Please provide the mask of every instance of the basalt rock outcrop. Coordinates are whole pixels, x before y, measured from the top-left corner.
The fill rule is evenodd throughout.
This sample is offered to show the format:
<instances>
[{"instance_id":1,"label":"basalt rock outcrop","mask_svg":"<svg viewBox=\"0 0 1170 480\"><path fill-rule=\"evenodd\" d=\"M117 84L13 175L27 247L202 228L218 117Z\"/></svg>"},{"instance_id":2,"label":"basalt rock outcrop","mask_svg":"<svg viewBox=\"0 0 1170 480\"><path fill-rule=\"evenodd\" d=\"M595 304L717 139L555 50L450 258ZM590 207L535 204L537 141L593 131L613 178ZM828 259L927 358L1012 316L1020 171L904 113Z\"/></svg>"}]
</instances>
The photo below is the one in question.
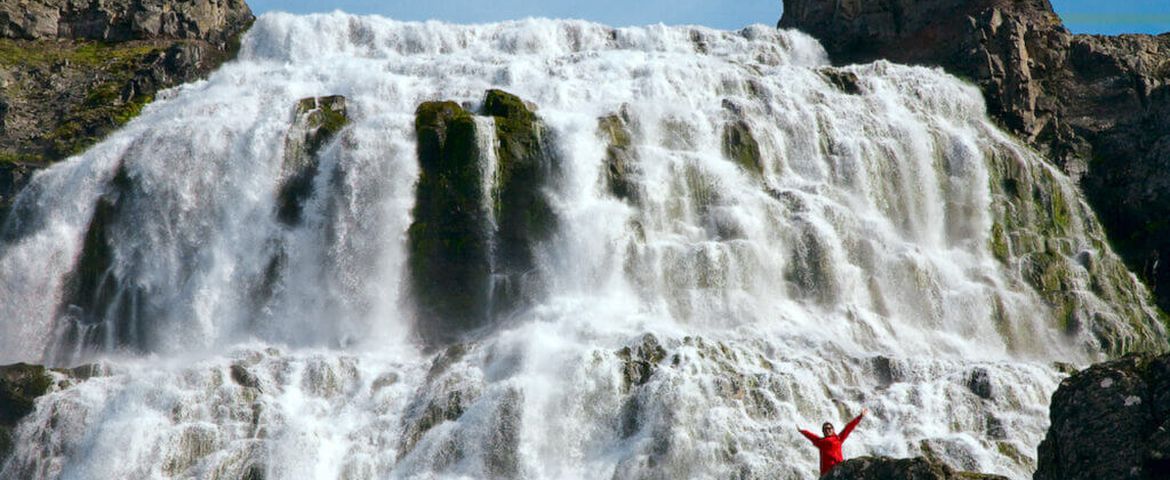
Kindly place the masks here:
<instances>
[{"instance_id":1,"label":"basalt rock outcrop","mask_svg":"<svg viewBox=\"0 0 1170 480\"><path fill-rule=\"evenodd\" d=\"M1128 266L1153 288L1163 309L1170 308L1170 262L1159 261L1170 254L1170 223L1163 221L1170 213L1170 181L1162 173L1170 163L1170 34L1105 36L1070 34L1047 0L887 0L785 0L779 27L800 29L818 38L836 63L866 62L881 59L902 63L937 66L977 84L983 91L991 115L1078 181Z\"/></svg>"},{"instance_id":2,"label":"basalt rock outcrop","mask_svg":"<svg viewBox=\"0 0 1170 480\"><path fill-rule=\"evenodd\" d=\"M845 461L838 465L826 475L822 476L822 480L986 480L1007 480L1003 476L956 471L945 464L922 457L899 459L880 457L861 457Z\"/></svg>"},{"instance_id":3,"label":"basalt rock outcrop","mask_svg":"<svg viewBox=\"0 0 1170 480\"><path fill-rule=\"evenodd\" d=\"M1038 451L1038 469L1034 478L1038 480L1123 479L1146 480L1170 478L1170 354L1159 357L1131 356L1092 366L1065 379L1053 396L1050 411L1051 426Z\"/></svg>"},{"instance_id":4,"label":"basalt rock outcrop","mask_svg":"<svg viewBox=\"0 0 1170 480\"><path fill-rule=\"evenodd\" d=\"M179 2L156 0L31 0L0 3L0 221L6 208L35 170L81 151L136 116L160 91L204 76L235 55L241 35L251 24L254 16L243 0L198 0Z\"/></svg>"},{"instance_id":5,"label":"basalt rock outcrop","mask_svg":"<svg viewBox=\"0 0 1170 480\"><path fill-rule=\"evenodd\" d=\"M525 302L525 298L541 294L537 273L536 245L551 235L557 220L544 191L555 178L558 158L545 137L547 131L532 105L511 94L498 90L488 90L478 115L453 102L428 102L417 107L415 124L420 171L413 218L408 234L411 288L419 304L419 331L428 341L441 343L456 340L463 332L482 327L491 319L503 317ZM494 126L494 133L480 131L489 125Z\"/></svg>"}]
</instances>

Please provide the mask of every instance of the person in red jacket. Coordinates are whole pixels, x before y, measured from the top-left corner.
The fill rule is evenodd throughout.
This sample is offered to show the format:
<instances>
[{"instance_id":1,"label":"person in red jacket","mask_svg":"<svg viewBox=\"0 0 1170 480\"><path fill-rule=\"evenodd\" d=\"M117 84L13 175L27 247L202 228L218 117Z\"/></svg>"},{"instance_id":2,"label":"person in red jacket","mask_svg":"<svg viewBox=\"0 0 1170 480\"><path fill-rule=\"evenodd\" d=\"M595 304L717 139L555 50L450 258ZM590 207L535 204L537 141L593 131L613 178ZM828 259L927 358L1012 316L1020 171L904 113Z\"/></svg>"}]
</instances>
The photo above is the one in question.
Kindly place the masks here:
<instances>
[{"instance_id":1,"label":"person in red jacket","mask_svg":"<svg viewBox=\"0 0 1170 480\"><path fill-rule=\"evenodd\" d=\"M825 422L822 427L824 437L819 437L810 431L802 429L798 430L820 451L820 475L824 476L835 466L843 461L842 445L864 416L868 413L868 409L863 408L860 414L846 425L839 435L835 434L834 426L829 422Z\"/></svg>"}]
</instances>

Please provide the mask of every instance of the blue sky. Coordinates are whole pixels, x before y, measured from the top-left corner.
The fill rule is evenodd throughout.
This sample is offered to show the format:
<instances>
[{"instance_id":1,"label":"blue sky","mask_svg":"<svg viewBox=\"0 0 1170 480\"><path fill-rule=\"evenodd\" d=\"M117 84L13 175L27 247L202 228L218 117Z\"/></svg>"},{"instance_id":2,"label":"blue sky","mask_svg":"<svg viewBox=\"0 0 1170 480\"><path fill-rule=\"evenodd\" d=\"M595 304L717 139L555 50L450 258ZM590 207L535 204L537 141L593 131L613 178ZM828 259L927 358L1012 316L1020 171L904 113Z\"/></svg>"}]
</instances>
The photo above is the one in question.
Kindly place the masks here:
<instances>
[{"instance_id":1,"label":"blue sky","mask_svg":"<svg viewBox=\"0 0 1170 480\"><path fill-rule=\"evenodd\" d=\"M378 14L402 20L418 20L435 19L459 23L476 23L528 17L581 18L617 26L657 23L676 24L701 24L718 28L733 29L754 23L774 25L780 14L780 0L458 0L331 0L250 0L249 4L258 13L277 10L296 13L325 12L336 10L362 14ZM1170 0L1052 0L1054 7L1065 20L1066 26L1075 33L1158 33L1170 31Z\"/></svg>"}]
</instances>

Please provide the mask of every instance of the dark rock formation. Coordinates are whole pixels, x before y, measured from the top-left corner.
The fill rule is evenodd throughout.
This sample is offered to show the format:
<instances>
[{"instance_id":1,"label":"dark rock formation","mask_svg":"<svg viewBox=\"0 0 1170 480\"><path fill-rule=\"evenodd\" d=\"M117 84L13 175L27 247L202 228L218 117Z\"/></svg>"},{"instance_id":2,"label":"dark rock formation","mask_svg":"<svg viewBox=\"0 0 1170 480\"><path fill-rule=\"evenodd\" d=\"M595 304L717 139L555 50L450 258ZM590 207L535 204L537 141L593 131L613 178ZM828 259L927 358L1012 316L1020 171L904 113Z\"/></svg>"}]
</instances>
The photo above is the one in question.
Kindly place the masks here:
<instances>
[{"instance_id":1,"label":"dark rock formation","mask_svg":"<svg viewBox=\"0 0 1170 480\"><path fill-rule=\"evenodd\" d=\"M31 171L79 152L138 115L144 105L152 101L157 91L200 78L236 54L242 33L250 26L254 16L243 0L198 0L170 3L159 0L32 0L0 3L0 217L27 180Z\"/></svg>"},{"instance_id":2,"label":"dark rock formation","mask_svg":"<svg viewBox=\"0 0 1170 480\"><path fill-rule=\"evenodd\" d=\"M311 195L313 180L318 172L318 154L321 148L349 123L346 105L346 98L342 96L307 98L300 100L295 108L293 122L287 136L283 165L277 195L277 218L287 225L296 225L300 223L303 212L303 203Z\"/></svg>"},{"instance_id":3,"label":"dark rock formation","mask_svg":"<svg viewBox=\"0 0 1170 480\"><path fill-rule=\"evenodd\" d=\"M1125 35L1114 37L1069 34L1047 0L891 0L847 0L832 2L817 0L785 0L779 27L799 29L819 38L836 63L866 62L881 59L902 63L940 66L955 75L976 83L984 93L990 114L1080 182L1121 256L1154 290L1163 309L1170 307L1170 272L1170 262L1158 261L1170 253L1170 223L1163 221L1170 213L1170 181L1162 173L1170 163L1170 35Z\"/></svg>"},{"instance_id":4,"label":"dark rock formation","mask_svg":"<svg viewBox=\"0 0 1170 480\"><path fill-rule=\"evenodd\" d=\"M1004 476L983 474L968 472L957 472L945 464L920 457L905 459L895 459L887 457L860 457L843 462L821 478L825 480L1007 480Z\"/></svg>"},{"instance_id":5,"label":"dark rock formation","mask_svg":"<svg viewBox=\"0 0 1170 480\"><path fill-rule=\"evenodd\" d=\"M645 334L639 343L624 347L617 352L617 356L623 361L622 373L623 387L627 392L633 387L640 386L648 382L650 378L657 369L659 364L666 358L667 353L653 334Z\"/></svg>"},{"instance_id":6,"label":"dark rock formation","mask_svg":"<svg viewBox=\"0 0 1170 480\"><path fill-rule=\"evenodd\" d=\"M33 411L35 399L46 393L54 381L46 369L41 366L22 364L14 364L0 367L0 465L13 447L11 435L13 429L21 419Z\"/></svg>"},{"instance_id":7,"label":"dark rock formation","mask_svg":"<svg viewBox=\"0 0 1170 480\"><path fill-rule=\"evenodd\" d=\"M416 112L416 130L420 170L412 224L408 230L410 283L421 316L415 329L425 338L437 341L452 341L461 331L481 325L486 321L491 267L490 225L484 191L485 184L479 164L480 155L475 121L472 115L454 102L428 102L419 106Z\"/></svg>"},{"instance_id":8,"label":"dark rock formation","mask_svg":"<svg viewBox=\"0 0 1170 480\"><path fill-rule=\"evenodd\" d=\"M65 279L62 298L57 310L58 327L64 333L47 356L52 365L73 364L90 353L91 349L118 348L141 350L149 343L145 322L137 322L137 318L151 318L145 291L127 278L132 272L120 272L115 268L114 243L121 230L136 228L135 212L131 205L131 198L147 195L134 178L123 165L107 183L104 192L96 204L88 226L80 254L72 269ZM113 339L113 345L106 344L108 339Z\"/></svg>"},{"instance_id":9,"label":"dark rock formation","mask_svg":"<svg viewBox=\"0 0 1170 480\"><path fill-rule=\"evenodd\" d=\"M1170 478L1170 363L1170 356L1165 355L1160 357L1132 356L1092 366L1065 379L1053 396L1050 411L1051 427L1039 447L1038 469L1034 478L1038 480L1121 479L1149 480Z\"/></svg>"},{"instance_id":10,"label":"dark rock formation","mask_svg":"<svg viewBox=\"0 0 1170 480\"><path fill-rule=\"evenodd\" d=\"M541 283L534 278L536 269L535 246L555 231L556 215L545 193L554 180L558 158L553 151L546 136L550 134L536 114L534 106L509 93L498 90L489 90L486 94L482 114L494 117L497 143L496 156L497 162L492 195L496 233L493 272L496 276L493 294L492 314L505 314L524 303L522 296L539 295Z\"/></svg>"},{"instance_id":11,"label":"dark rock formation","mask_svg":"<svg viewBox=\"0 0 1170 480\"><path fill-rule=\"evenodd\" d=\"M496 133L495 164L489 169L480 146L475 117L454 102L430 102L422 104L415 113L420 171L413 222L409 231L411 286L420 311L419 333L431 341L445 342L455 340L464 332L485 325L489 319L505 315L526 303L522 295L540 295L534 246L552 233L557 219L544 192L554 178L558 157L549 150L545 128L531 105L504 91L488 90L481 113L493 117Z\"/></svg>"}]
</instances>

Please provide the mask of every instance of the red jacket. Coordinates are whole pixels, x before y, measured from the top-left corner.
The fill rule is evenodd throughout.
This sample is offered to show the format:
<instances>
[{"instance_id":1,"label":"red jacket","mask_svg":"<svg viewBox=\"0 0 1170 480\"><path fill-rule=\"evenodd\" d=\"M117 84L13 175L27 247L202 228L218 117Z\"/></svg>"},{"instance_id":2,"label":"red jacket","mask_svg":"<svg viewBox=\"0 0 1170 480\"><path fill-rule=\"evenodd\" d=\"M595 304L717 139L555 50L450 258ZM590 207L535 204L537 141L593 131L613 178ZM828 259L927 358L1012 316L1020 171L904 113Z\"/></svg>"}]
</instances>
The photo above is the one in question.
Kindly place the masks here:
<instances>
[{"instance_id":1,"label":"red jacket","mask_svg":"<svg viewBox=\"0 0 1170 480\"><path fill-rule=\"evenodd\" d=\"M820 475L823 476L829 472L834 466L843 461L842 444L862 419L862 415L859 415L845 426L840 434L822 438L806 430L799 431L814 444L819 449L820 455Z\"/></svg>"}]
</instances>

